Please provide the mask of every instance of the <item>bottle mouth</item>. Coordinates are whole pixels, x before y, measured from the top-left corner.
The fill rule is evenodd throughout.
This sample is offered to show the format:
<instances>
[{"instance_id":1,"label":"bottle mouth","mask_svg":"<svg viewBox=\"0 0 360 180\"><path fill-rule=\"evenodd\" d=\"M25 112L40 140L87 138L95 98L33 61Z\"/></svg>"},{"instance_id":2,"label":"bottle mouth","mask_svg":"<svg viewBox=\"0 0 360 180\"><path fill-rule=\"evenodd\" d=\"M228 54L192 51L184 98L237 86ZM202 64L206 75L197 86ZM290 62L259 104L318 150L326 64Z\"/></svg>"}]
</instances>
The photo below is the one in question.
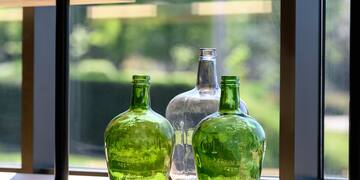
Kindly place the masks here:
<instances>
[{"instance_id":1,"label":"bottle mouth","mask_svg":"<svg viewBox=\"0 0 360 180\"><path fill-rule=\"evenodd\" d=\"M205 56L211 57L215 57L217 56L216 49L217 48L200 48L199 55L201 57L207 57Z\"/></svg>"},{"instance_id":2,"label":"bottle mouth","mask_svg":"<svg viewBox=\"0 0 360 180\"><path fill-rule=\"evenodd\" d=\"M150 82L150 76L146 75L133 75L132 79L133 79L132 83L135 84L149 84Z\"/></svg>"},{"instance_id":3,"label":"bottle mouth","mask_svg":"<svg viewBox=\"0 0 360 180\"><path fill-rule=\"evenodd\" d=\"M237 76L222 76L221 79L221 84L223 85L227 84L226 85L230 84L233 85L238 85L239 83L239 77Z\"/></svg>"}]
</instances>

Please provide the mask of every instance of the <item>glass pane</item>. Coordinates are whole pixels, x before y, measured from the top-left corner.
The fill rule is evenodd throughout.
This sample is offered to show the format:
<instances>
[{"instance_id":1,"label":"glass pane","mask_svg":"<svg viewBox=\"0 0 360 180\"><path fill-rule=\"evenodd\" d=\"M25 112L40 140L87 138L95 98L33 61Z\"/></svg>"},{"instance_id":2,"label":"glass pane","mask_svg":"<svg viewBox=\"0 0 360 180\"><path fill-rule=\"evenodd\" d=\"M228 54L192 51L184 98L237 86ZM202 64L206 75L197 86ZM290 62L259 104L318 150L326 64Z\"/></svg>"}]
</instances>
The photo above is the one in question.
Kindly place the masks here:
<instances>
[{"instance_id":1,"label":"glass pane","mask_svg":"<svg viewBox=\"0 0 360 180\"><path fill-rule=\"evenodd\" d=\"M21 159L20 139L21 133L21 90L22 68L21 53L22 55L22 9L8 9L0 8L0 167L20 167Z\"/></svg>"},{"instance_id":2,"label":"glass pane","mask_svg":"<svg viewBox=\"0 0 360 180\"><path fill-rule=\"evenodd\" d=\"M337 176L348 177L348 129L349 121L348 117L349 109L349 46L350 4L350 0L326 0L326 27L325 80L325 172L326 176Z\"/></svg>"},{"instance_id":3,"label":"glass pane","mask_svg":"<svg viewBox=\"0 0 360 180\"><path fill-rule=\"evenodd\" d=\"M71 98L70 103L71 147L70 163L71 167L100 168L106 168L103 147L103 134L106 126L113 117L128 108L129 102L131 75L138 73L151 75L152 89L152 108L164 116L166 105L177 94L193 88L196 80L197 62L197 53L199 47L216 47L219 54L217 62L219 75L239 75L241 79L241 98L246 101L251 115L260 121L267 133L268 143L264 166L263 175L278 175L279 159L279 58L280 0L253 1L249 0L229 1L210 1L176 0L171 2L161 1L138 1L134 4L126 4L99 6L79 6L71 8L71 47L70 52L71 58L70 71L71 81L70 94Z\"/></svg>"}]
</instances>

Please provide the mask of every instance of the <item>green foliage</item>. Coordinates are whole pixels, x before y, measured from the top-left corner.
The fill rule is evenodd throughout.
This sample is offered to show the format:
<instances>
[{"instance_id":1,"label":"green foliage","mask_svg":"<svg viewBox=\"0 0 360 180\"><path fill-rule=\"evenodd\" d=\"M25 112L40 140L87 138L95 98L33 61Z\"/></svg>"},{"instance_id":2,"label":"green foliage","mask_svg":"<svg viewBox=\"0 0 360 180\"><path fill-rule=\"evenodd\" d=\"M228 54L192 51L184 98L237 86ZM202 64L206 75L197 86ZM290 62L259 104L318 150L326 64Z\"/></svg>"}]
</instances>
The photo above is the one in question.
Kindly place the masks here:
<instances>
[{"instance_id":1,"label":"green foliage","mask_svg":"<svg viewBox=\"0 0 360 180\"><path fill-rule=\"evenodd\" d=\"M185 71L165 72L153 70L145 70L147 71L127 69L119 70L109 61L102 59L86 59L88 60L83 60L78 63L72 64L70 71L70 77L72 80L89 81L101 82L118 83L129 83L132 78L133 74L144 74L145 71L146 74L151 76L151 83L154 84L168 85L181 84L191 85L191 86L195 83L196 73L192 72ZM147 63L142 62L145 66Z\"/></svg>"},{"instance_id":2,"label":"green foliage","mask_svg":"<svg viewBox=\"0 0 360 180\"><path fill-rule=\"evenodd\" d=\"M232 50L226 58L225 61L225 65L228 70L231 74L240 76L241 79L245 79L247 74L249 70L246 67L246 61L249 57L250 49L246 46L240 45Z\"/></svg>"},{"instance_id":3,"label":"green foliage","mask_svg":"<svg viewBox=\"0 0 360 180\"><path fill-rule=\"evenodd\" d=\"M1 22L0 20L0 63L7 61L21 59L22 32L21 23L22 22Z\"/></svg>"},{"instance_id":4,"label":"green foliage","mask_svg":"<svg viewBox=\"0 0 360 180\"><path fill-rule=\"evenodd\" d=\"M92 30L89 36L90 38L89 40L89 44L98 47L103 47L116 45L116 41L119 35L121 35L122 27L121 21L113 20L105 20L101 21L92 21L91 26L92 24Z\"/></svg>"},{"instance_id":5,"label":"green foliage","mask_svg":"<svg viewBox=\"0 0 360 180\"><path fill-rule=\"evenodd\" d=\"M22 70L22 64L21 60L17 60L10 62L6 62L0 63L0 83L13 84L20 85L22 77L21 78Z\"/></svg>"},{"instance_id":6,"label":"green foliage","mask_svg":"<svg viewBox=\"0 0 360 180\"><path fill-rule=\"evenodd\" d=\"M178 45L172 48L170 52L172 58L175 62L176 69L186 69L191 63L192 65L191 61L194 61L194 57L196 57L194 50L190 47L186 46Z\"/></svg>"},{"instance_id":7,"label":"green foliage","mask_svg":"<svg viewBox=\"0 0 360 180\"><path fill-rule=\"evenodd\" d=\"M81 26L75 26L73 29L71 34L70 35L70 44L71 50L70 57L71 55L71 60L79 60L79 58L86 54L89 50L90 44L88 43L90 36L87 34L89 33L85 27Z\"/></svg>"},{"instance_id":8,"label":"green foliage","mask_svg":"<svg viewBox=\"0 0 360 180\"><path fill-rule=\"evenodd\" d=\"M93 81L113 81L117 79L118 77L118 72L114 65L110 62L106 60L100 59L90 59L81 61L76 65L72 66L71 72L71 76L75 78L76 79L88 80Z\"/></svg>"}]
</instances>

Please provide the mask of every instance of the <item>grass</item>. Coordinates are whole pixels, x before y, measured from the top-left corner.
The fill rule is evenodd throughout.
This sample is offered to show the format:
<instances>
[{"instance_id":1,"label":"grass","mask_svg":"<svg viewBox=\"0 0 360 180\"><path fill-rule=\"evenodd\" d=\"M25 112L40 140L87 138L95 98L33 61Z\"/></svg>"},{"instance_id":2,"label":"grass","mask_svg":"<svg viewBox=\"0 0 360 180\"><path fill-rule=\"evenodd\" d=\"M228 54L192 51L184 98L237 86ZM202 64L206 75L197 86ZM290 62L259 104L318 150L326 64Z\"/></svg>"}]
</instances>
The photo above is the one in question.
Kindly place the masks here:
<instances>
[{"instance_id":1,"label":"grass","mask_svg":"<svg viewBox=\"0 0 360 180\"><path fill-rule=\"evenodd\" d=\"M69 158L69 162L70 166L77 167L95 168L106 168L106 162L104 157L100 157L96 156L86 155L70 154Z\"/></svg>"},{"instance_id":2,"label":"grass","mask_svg":"<svg viewBox=\"0 0 360 180\"><path fill-rule=\"evenodd\" d=\"M347 176L348 166L348 149L349 151L348 144L349 146L348 141L349 137L347 132L330 132L326 131L325 136L324 147L325 151L325 155L324 161L325 159L325 173L330 175L334 175L334 174L338 175L340 174L346 177Z\"/></svg>"},{"instance_id":3,"label":"grass","mask_svg":"<svg viewBox=\"0 0 360 180\"><path fill-rule=\"evenodd\" d=\"M19 152L4 152L0 150L0 167L10 167L19 166L21 163L21 153Z\"/></svg>"},{"instance_id":4,"label":"grass","mask_svg":"<svg viewBox=\"0 0 360 180\"><path fill-rule=\"evenodd\" d=\"M69 159L70 166L77 167L96 168L106 168L106 163L104 158L100 157L93 156L87 155L82 155L70 154ZM0 151L0 166L15 165L20 165L21 163L21 153L19 152L6 152Z\"/></svg>"}]
</instances>

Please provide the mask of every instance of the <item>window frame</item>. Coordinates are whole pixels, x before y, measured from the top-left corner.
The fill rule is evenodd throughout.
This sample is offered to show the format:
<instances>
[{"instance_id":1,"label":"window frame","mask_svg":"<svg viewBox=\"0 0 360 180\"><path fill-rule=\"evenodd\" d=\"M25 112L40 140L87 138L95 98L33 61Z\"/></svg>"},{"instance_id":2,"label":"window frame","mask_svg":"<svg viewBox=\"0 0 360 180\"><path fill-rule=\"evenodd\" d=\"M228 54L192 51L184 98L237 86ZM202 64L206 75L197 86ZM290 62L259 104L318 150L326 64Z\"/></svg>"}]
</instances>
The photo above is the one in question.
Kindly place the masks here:
<instances>
[{"instance_id":1,"label":"window frame","mask_svg":"<svg viewBox=\"0 0 360 180\"><path fill-rule=\"evenodd\" d=\"M355 91L355 85L351 85L355 83L355 77L356 79L355 73L356 69L354 61L355 56L354 49L355 51L357 46L354 46L354 42L356 41L351 39L351 35L355 32L354 27L355 26L352 20L353 15L355 14L354 11L354 6L351 6L353 1L351 0L350 1L350 56L349 58L350 62L350 89L349 118L349 179L360 179L360 173L359 169L360 165L360 154L359 156L360 148L359 140L360 134L360 124L356 115L354 112L356 107L358 107L358 102L353 99Z\"/></svg>"},{"instance_id":2,"label":"window frame","mask_svg":"<svg viewBox=\"0 0 360 180\"><path fill-rule=\"evenodd\" d=\"M314 1L310 0L281 0L280 51L280 177L284 179L325 179L323 163L324 115L324 86L325 0ZM22 98L22 134L21 149L22 163L21 168L0 168L0 172L37 173L52 174L54 170L55 157L66 160L57 164L63 167L55 170L67 174L68 160L67 139L67 135L61 137L55 141L55 129L61 133L68 132L67 125L67 116L55 116L56 112L67 114L68 100L67 92L68 40L68 15L56 20L56 12L68 14L68 0L66 4L60 4L56 7L23 7L23 65ZM353 113L354 101L350 102L350 120L349 177L354 180L360 176L356 168L360 161L357 153L360 149L357 141L358 133L354 129L359 128L359 124L354 119ZM69 174L76 175L107 176L107 171L90 171L86 169L76 169L70 168ZM55 22L60 23L56 25L63 27L61 33L58 29L58 39L65 38L65 42L56 41L55 29L57 29ZM59 154L55 152L56 147L62 147L63 151ZM55 56L56 49L65 56ZM350 101L353 93L353 86L350 86ZM353 81L353 76L351 72L349 81ZM353 50L350 50L350 65L352 54ZM49 92L44 98L42 92ZM66 124L56 124L61 121ZM60 59L66 60L59 63ZM57 97L56 93L62 94ZM60 49L54 47L65 47Z\"/></svg>"},{"instance_id":3,"label":"window frame","mask_svg":"<svg viewBox=\"0 0 360 180\"><path fill-rule=\"evenodd\" d=\"M281 37L280 60L280 177L286 179L301 179L305 178L318 179L324 179L323 164L323 152L324 96L323 98L324 90L324 34L325 0L314 1L310 0L289 0L287 1L281 0Z\"/></svg>"}]
</instances>

